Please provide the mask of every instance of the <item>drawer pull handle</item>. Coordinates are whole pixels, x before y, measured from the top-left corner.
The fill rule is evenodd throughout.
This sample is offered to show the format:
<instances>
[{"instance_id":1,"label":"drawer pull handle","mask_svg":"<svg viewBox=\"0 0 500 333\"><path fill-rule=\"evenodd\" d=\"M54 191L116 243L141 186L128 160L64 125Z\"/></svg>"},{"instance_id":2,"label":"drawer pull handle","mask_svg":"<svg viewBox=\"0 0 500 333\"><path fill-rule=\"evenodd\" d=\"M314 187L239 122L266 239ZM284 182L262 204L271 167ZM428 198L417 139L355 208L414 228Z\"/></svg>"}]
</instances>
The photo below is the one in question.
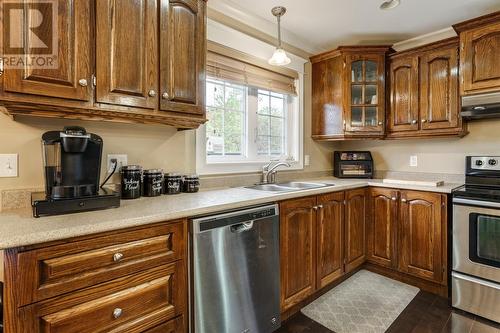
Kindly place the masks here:
<instances>
[{"instance_id":1,"label":"drawer pull handle","mask_svg":"<svg viewBox=\"0 0 500 333\"><path fill-rule=\"evenodd\" d=\"M119 260L123 259L124 255L121 253L115 253L113 256L113 261L116 262L121 261Z\"/></svg>"},{"instance_id":2,"label":"drawer pull handle","mask_svg":"<svg viewBox=\"0 0 500 333\"><path fill-rule=\"evenodd\" d=\"M123 310L120 308L115 308L113 312L113 316L116 320L117 319L122 316Z\"/></svg>"}]
</instances>

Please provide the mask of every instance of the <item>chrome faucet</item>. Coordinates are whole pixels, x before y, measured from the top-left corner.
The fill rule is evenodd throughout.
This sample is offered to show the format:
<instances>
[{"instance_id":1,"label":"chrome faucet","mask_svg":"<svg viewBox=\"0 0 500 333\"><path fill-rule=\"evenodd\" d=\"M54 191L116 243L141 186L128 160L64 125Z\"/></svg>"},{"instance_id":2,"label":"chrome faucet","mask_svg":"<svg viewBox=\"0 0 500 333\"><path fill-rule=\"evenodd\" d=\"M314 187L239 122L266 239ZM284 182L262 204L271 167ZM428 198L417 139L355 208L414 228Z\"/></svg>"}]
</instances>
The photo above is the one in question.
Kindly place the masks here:
<instances>
[{"instance_id":1,"label":"chrome faucet","mask_svg":"<svg viewBox=\"0 0 500 333\"><path fill-rule=\"evenodd\" d=\"M279 162L274 165L272 165L273 161L272 161L262 167L262 178L261 183L264 184L272 184L276 182L277 168L281 166L291 167L291 165L287 162Z\"/></svg>"}]
</instances>

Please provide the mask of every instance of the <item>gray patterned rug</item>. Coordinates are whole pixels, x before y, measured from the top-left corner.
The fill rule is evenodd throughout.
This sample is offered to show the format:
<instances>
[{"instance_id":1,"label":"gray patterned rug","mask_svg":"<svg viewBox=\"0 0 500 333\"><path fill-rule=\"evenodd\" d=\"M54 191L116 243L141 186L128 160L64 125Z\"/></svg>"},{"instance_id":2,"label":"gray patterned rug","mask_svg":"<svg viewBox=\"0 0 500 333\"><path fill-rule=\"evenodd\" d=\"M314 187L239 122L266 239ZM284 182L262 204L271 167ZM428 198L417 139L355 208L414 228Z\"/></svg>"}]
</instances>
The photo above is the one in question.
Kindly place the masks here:
<instances>
[{"instance_id":1,"label":"gray patterned rug","mask_svg":"<svg viewBox=\"0 0 500 333\"><path fill-rule=\"evenodd\" d=\"M305 315L337 333L382 333L387 329L417 294L420 289L365 270L361 270L348 279L301 310Z\"/></svg>"}]
</instances>

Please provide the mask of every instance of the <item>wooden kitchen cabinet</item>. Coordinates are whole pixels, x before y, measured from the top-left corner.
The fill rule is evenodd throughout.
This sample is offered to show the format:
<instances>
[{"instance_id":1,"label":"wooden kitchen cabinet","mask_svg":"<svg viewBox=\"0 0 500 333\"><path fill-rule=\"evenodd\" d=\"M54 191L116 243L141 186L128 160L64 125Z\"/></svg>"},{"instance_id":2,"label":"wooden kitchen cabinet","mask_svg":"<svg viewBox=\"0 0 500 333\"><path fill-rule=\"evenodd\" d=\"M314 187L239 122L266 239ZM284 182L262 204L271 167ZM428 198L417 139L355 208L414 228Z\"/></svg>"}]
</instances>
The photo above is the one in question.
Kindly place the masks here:
<instances>
[{"instance_id":1,"label":"wooden kitchen cabinet","mask_svg":"<svg viewBox=\"0 0 500 333\"><path fill-rule=\"evenodd\" d=\"M24 331L32 333L54 333L77 332L82 333L109 332L138 333L153 327L162 322L172 319L186 311L185 284L185 268L182 260L177 262L139 273L132 278L128 276L90 288L74 292L69 295L23 307L19 311L19 317Z\"/></svg>"},{"instance_id":2,"label":"wooden kitchen cabinet","mask_svg":"<svg viewBox=\"0 0 500 333\"><path fill-rule=\"evenodd\" d=\"M367 260L375 264L390 268L396 268L397 260L397 248L396 244L397 238L398 208L398 200L399 194L396 190L384 188L372 188L369 190L367 231L368 235L367 240Z\"/></svg>"},{"instance_id":3,"label":"wooden kitchen cabinet","mask_svg":"<svg viewBox=\"0 0 500 333\"><path fill-rule=\"evenodd\" d=\"M205 105L206 0L171 0L107 1L82 1L58 0L59 67L55 69L23 70L7 68L0 77L0 105L5 107L4 112L14 117L27 115L41 117L168 125L181 129L195 128L206 122Z\"/></svg>"},{"instance_id":4,"label":"wooden kitchen cabinet","mask_svg":"<svg viewBox=\"0 0 500 333\"><path fill-rule=\"evenodd\" d=\"M389 96L388 129L389 133L394 133L406 131L418 131L419 113L419 88L418 57L410 56L395 57L390 59L389 71L390 89Z\"/></svg>"},{"instance_id":5,"label":"wooden kitchen cabinet","mask_svg":"<svg viewBox=\"0 0 500 333\"><path fill-rule=\"evenodd\" d=\"M134 228L23 248L5 250L4 318L5 332L62 332L156 332L160 331L175 332L186 332L187 304L187 221L180 220L139 228Z\"/></svg>"},{"instance_id":6,"label":"wooden kitchen cabinet","mask_svg":"<svg viewBox=\"0 0 500 333\"><path fill-rule=\"evenodd\" d=\"M428 192L406 191L401 191L399 226L399 271L421 278L433 281L439 283L443 283L443 277L445 272L443 264L443 249L446 248L444 237L446 227L446 204L441 194Z\"/></svg>"},{"instance_id":7,"label":"wooden kitchen cabinet","mask_svg":"<svg viewBox=\"0 0 500 333\"><path fill-rule=\"evenodd\" d=\"M366 188L346 191L345 200L345 272L348 273L359 267L365 262L366 256L366 192Z\"/></svg>"},{"instance_id":8,"label":"wooden kitchen cabinet","mask_svg":"<svg viewBox=\"0 0 500 333\"><path fill-rule=\"evenodd\" d=\"M160 105L160 110L191 114L204 115L205 93L206 44L205 29L206 23L205 2L198 0L161 0L160 25L160 90L161 94Z\"/></svg>"},{"instance_id":9,"label":"wooden kitchen cabinet","mask_svg":"<svg viewBox=\"0 0 500 333\"><path fill-rule=\"evenodd\" d=\"M71 100L91 101L91 94L92 56L90 16L91 12L91 1L60 0L55 3L58 4L58 17L57 34L60 38L53 39L52 31L38 29L36 33L40 41L48 47L48 52L54 52L58 60L53 69L41 68L6 68L4 75L4 91L10 93L18 93L37 96L53 97ZM32 26L36 27L40 24L29 21L37 17L25 14L26 21L22 31L23 39L23 46L15 51L10 49L9 42L3 45L3 54L9 55L14 54L32 54L31 47L39 47L29 43L31 30L27 27ZM51 15L45 3L35 4L30 4L30 8L38 10L46 15ZM52 99L53 103L57 101Z\"/></svg>"},{"instance_id":10,"label":"wooden kitchen cabinet","mask_svg":"<svg viewBox=\"0 0 500 333\"><path fill-rule=\"evenodd\" d=\"M157 31L158 17L157 0L141 0L139 1L96 1L96 102L115 105L153 109L157 108L158 104L158 35Z\"/></svg>"},{"instance_id":11,"label":"wooden kitchen cabinet","mask_svg":"<svg viewBox=\"0 0 500 333\"><path fill-rule=\"evenodd\" d=\"M280 204L280 239L281 273L281 308L283 312L303 300L315 291L315 266L316 216L316 196L285 201Z\"/></svg>"},{"instance_id":12,"label":"wooden kitchen cabinet","mask_svg":"<svg viewBox=\"0 0 500 333\"><path fill-rule=\"evenodd\" d=\"M461 79L460 90L461 95L466 95L496 91L500 91L500 57L498 56L500 52L500 12L496 12L491 14L460 23L453 26L460 37L460 75Z\"/></svg>"},{"instance_id":13,"label":"wooden kitchen cabinet","mask_svg":"<svg viewBox=\"0 0 500 333\"><path fill-rule=\"evenodd\" d=\"M312 67L312 137L316 140L337 140L371 138L382 138L385 133L385 63L386 55L391 46L342 46L334 50L311 57Z\"/></svg>"},{"instance_id":14,"label":"wooden kitchen cabinet","mask_svg":"<svg viewBox=\"0 0 500 333\"><path fill-rule=\"evenodd\" d=\"M458 38L451 38L441 41L391 55L389 61L390 100L388 114L388 138L412 138L446 136L464 136L467 132L466 125L459 116L460 110L458 91Z\"/></svg>"},{"instance_id":15,"label":"wooden kitchen cabinet","mask_svg":"<svg viewBox=\"0 0 500 333\"><path fill-rule=\"evenodd\" d=\"M343 261L344 249L344 192L337 192L329 194L321 195L317 197L318 211L319 216L317 222L318 228L317 237L317 287L322 288L340 277L344 274L344 265Z\"/></svg>"}]
</instances>

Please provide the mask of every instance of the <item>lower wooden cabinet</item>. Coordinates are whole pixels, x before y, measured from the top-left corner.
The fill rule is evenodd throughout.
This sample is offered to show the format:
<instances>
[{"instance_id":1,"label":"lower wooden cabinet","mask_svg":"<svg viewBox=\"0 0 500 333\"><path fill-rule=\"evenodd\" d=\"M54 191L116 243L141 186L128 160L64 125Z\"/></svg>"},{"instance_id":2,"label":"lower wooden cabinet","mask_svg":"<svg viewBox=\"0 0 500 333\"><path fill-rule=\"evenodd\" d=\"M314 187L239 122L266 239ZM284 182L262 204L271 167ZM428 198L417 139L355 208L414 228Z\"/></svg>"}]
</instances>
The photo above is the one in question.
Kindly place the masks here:
<instances>
[{"instance_id":1,"label":"lower wooden cabinet","mask_svg":"<svg viewBox=\"0 0 500 333\"><path fill-rule=\"evenodd\" d=\"M320 208L319 210L317 240L317 287L321 288L329 284L344 274L344 264L343 260L344 252L344 192L337 192L318 196L317 201Z\"/></svg>"},{"instance_id":2,"label":"lower wooden cabinet","mask_svg":"<svg viewBox=\"0 0 500 333\"><path fill-rule=\"evenodd\" d=\"M319 290L362 267L366 262L368 267L376 267L382 273L409 283L427 283L430 291L444 290L447 283L446 277L447 257L447 195L428 192L399 190L387 188L361 188L348 191L331 193L310 197L287 200L280 203L281 312L295 311L297 305Z\"/></svg>"},{"instance_id":3,"label":"lower wooden cabinet","mask_svg":"<svg viewBox=\"0 0 500 333\"><path fill-rule=\"evenodd\" d=\"M4 332L55 333L76 332L80 333L109 332L122 333L157 332L186 332L187 304L187 267L186 263L187 229L185 219L175 222L168 222L142 228L135 228L80 238L49 245L7 250L5 258L5 281L4 290L8 291L4 296Z\"/></svg>"},{"instance_id":4,"label":"lower wooden cabinet","mask_svg":"<svg viewBox=\"0 0 500 333\"><path fill-rule=\"evenodd\" d=\"M349 273L363 264L366 258L366 227L365 222L366 214L365 209L366 193L366 189L358 189L346 192L345 199L345 272Z\"/></svg>"},{"instance_id":5,"label":"lower wooden cabinet","mask_svg":"<svg viewBox=\"0 0 500 333\"><path fill-rule=\"evenodd\" d=\"M442 264L443 256L443 248L445 243L443 239L446 224L443 218L445 202L440 194L434 193L410 191L402 191L401 196L399 228L400 241L399 242L400 253L399 258L399 270L410 275L440 283L443 279L444 268Z\"/></svg>"},{"instance_id":6,"label":"lower wooden cabinet","mask_svg":"<svg viewBox=\"0 0 500 333\"><path fill-rule=\"evenodd\" d=\"M367 240L367 261L386 267L391 268L396 267L396 226L398 215L398 191L392 189L382 188L372 188L369 192L369 201L367 231L368 235Z\"/></svg>"},{"instance_id":7,"label":"lower wooden cabinet","mask_svg":"<svg viewBox=\"0 0 500 333\"><path fill-rule=\"evenodd\" d=\"M322 195L285 201L280 204L280 219L281 293L281 310L285 311L302 301L319 289L324 287L341 277L347 272L360 266L365 261L365 200L366 188L343 192L338 192Z\"/></svg>"},{"instance_id":8,"label":"lower wooden cabinet","mask_svg":"<svg viewBox=\"0 0 500 333\"><path fill-rule=\"evenodd\" d=\"M316 197L309 197L282 202L280 206L280 232L281 266L281 309L285 310L296 304L314 292L315 288L315 247L314 247L316 236Z\"/></svg>"}]
</instances>

